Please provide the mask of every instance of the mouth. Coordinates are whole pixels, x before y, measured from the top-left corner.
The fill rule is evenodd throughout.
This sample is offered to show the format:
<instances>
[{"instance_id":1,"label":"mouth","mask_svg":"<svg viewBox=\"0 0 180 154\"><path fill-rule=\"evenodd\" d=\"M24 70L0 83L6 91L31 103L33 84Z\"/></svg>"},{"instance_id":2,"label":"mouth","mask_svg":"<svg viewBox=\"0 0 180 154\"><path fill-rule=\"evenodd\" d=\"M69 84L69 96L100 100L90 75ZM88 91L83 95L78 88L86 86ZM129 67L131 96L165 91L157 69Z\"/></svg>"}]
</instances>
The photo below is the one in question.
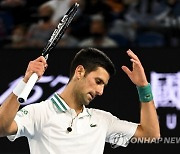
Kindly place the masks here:
<instances>
[{"instance_id":1,"label":"mouth","mask_svg":"<svg viewBox=\"0 0 180 154\"><path fill-rule=\"evenodd\" d=\"M89 94L91 98L92 101L95 97L94 94L90 92Z\"/></svg>"}]
</instances>

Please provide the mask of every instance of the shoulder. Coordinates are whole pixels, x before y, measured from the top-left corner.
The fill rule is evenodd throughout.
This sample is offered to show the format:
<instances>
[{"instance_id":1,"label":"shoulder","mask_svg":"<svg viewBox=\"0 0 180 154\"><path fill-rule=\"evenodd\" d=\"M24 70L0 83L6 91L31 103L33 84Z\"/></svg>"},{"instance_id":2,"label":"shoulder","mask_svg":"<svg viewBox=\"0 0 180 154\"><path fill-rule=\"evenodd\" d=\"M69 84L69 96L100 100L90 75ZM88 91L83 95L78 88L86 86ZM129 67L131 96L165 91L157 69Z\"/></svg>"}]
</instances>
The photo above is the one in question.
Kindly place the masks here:
<instances>
[{"instance_id":1,"label":"shoulder","mask_svg":"<svg viewBox=\"0 0 180 154\"><path fill-rule=\"evenodd\" d=\"M105 118L109 117L113 117L113 116L110 112L99 109L91 108L89 108L88 111L90 114L90 115L95 116L97 116Z\"/></svg>"},{"instance_id":2,"label":"shoulder","mask_svg":"<svg viewBox=\"0 0 180 154\"><path fill-rule=\"evenodd\" d=\"M52 102L49 100L45 100L47 101L41 101L41 102L28 105L24 106L21 110L22 112L22 110L28 112L30 112L32 114L37 114L50 113L55 111L55 109Z\"/></svg>"}]
</instances>

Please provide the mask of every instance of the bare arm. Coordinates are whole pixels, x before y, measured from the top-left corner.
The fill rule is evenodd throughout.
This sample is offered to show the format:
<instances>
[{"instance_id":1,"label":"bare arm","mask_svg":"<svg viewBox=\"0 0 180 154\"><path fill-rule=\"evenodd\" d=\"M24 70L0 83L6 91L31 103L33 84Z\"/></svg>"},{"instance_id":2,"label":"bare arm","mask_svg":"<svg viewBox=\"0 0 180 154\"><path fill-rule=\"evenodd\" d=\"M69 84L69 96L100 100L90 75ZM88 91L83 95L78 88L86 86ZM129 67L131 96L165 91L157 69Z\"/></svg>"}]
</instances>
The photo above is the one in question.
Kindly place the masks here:
<instances>
[{"instance_id":1,"label":"bare arm","mask_svg":"<svg viewBox=\"0 0 180 154\"><path fill-rule=\"evenodd\" d=\"M154 101L150 101L152 102L145 103L141 103L140 124L137 129L136 134L135 132L135 137L146 137L150 139L153 138L159 138L160 136L159 124L157 115L156 110L154 105Z\"/></svg>"},{"instance_id":2,"label":"bare arm","mask_svg":"<svg viewBox=\"0 0 180 154\"><path fill-rule=\"evenodd\" d=\"M15 134L17 131L17 126L15 120L14 122L14 118L18 110L20 105L18 101L17 100L17 96L15 94L11 93L3 103L0 108L0 137L6 136L8 135Z\"/></svg>"},{"instance_id":3,"label":"bare arm","mask_svg":"<svg viewBox=\"0 0 180 154\"><path fill-rule=\"evenodd\" d=\"M11 135L16 133L18 129L16 122L14 120L15 117L17 112L18 112L20 105L20 104L17 100L17 96L13 93L11 93L3 103L0 107L0 137ZM32 74L32 73L36 72L37 73L39 78L43 75L44 72L47 67L47 64L45 59L43 58L45 57L40 56L39 58L35 59L35 60L30 62L27 69L23 80L25 81L23 82L27 82L29 78Z\"/></svg>"},{"instance_id":4,"label":"bare arm","mask_svg":"<svg viewBox=\"0 0 180 154\"><path fill-rule=\"evenodd\" d=\"M140 124L137 129L134 135L136 137L142 137L155 138L159 138L160 136L160 130L159 126L158 117L156 111L155 105L153 100L150 101L145 103L146 102L141 102L140 120ZM133 83L137 86L143 87L148 85L148 81L147 81L143 66L142 66L140 61L138 57L130 50L128 50L127 53L130 57L132 62L132 71L128 68L126 66L122 66L123 71L126 73Z\"/></svg>"}]
</instances>

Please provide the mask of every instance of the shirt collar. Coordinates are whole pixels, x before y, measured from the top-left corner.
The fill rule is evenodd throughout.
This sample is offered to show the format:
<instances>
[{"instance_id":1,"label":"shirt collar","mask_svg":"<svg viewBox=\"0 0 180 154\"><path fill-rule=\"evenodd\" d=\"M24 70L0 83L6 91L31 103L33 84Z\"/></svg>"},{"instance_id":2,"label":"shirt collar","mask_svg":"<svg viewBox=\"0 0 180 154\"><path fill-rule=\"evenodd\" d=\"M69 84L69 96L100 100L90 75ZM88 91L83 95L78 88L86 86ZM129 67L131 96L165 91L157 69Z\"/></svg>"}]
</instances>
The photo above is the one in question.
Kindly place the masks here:
<instances>
[{"instance_id":1,"label":"shirt collar","mask_svg":"<svg viewBox=\"0 0 180 154\"><path fill-rule=\"evenodd\" d=\"M51 98L52 103L55 105L58 110L58 111L62 112L71 111L72 110L62 98L56 93L54 93L54 94ZM79 114L81 114L81 117L86 116L91 116L91 115L88 111L88 110L84 105L83 108L83 112Z\"/></svg>"},{"instance_id":2,"label":"shirt collar","mask_svg":"<svg viewBox=\"0 0 180 154\"><path fill-rule=\"evenodd\" d=\"M68 110L70 110L70 108L60 96L56 93L54 93L54 94L51 99L51 100L56 107L59 111L64 112Z\"/></svg>"},{"instance_id":3,"label":"shirt collar","mask_svg":"<svg viewBox=\"0 0 180 154\"><path fill-rule=\"evenodd\" d=\"M84 106L86 105L83 105L83 110L80 114L80 117L88 116L92 116L91 115L88 110L89 109Z\"/></svg>"}]
</instances>

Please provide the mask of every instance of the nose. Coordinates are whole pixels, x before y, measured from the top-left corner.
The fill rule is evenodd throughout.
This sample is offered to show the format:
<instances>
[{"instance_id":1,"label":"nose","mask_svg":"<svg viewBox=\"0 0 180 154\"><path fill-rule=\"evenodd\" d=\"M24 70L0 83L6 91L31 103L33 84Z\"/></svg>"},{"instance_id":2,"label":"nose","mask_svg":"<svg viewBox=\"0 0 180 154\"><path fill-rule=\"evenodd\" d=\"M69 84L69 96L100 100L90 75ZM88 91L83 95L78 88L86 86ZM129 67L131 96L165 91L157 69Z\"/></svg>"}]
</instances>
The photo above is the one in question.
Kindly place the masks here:
<instances>
[{"instance_id":1,"label":"nose","mask_svg":"<svg viewBox=\"0 0 180 154\"><path fill-rule=\"evenodd\" d=\"M104 85L98 85L97 90L96 91L97 95L101 96L103 93L104 89Z\"/></svg>"}]
</instances>

